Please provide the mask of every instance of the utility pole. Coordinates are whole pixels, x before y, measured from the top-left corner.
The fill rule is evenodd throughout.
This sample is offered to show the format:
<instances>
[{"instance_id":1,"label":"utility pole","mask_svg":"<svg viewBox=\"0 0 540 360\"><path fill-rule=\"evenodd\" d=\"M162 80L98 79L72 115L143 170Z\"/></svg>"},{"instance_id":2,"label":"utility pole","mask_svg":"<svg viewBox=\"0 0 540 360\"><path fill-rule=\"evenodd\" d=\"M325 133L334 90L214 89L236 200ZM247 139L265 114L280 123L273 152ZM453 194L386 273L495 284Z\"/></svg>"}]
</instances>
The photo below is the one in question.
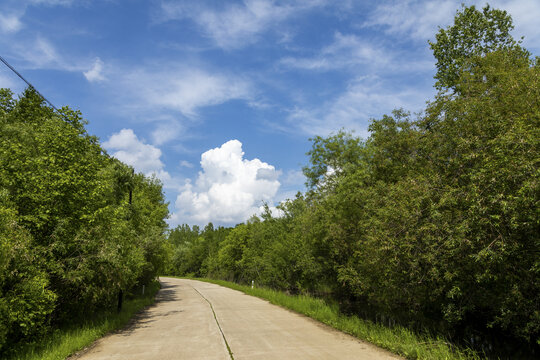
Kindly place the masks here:
<instances>
[{"instance_id":1,"label":"utility pole","mask_svg":"<svg viewBox=\"0 0 540 360\"><path fill-rule=\"evenodd\" d=\"M132 200L133 184L134 169L132 169L131 180L131 182L129 188L129 197L128 201L129 207L129 211L131 211ZM123 300L123 290L120 288L118 295L117 312L120 312L122 308ZM143 289L143 295L144 293L144 287Z\"/></svg>"}]
</instances>

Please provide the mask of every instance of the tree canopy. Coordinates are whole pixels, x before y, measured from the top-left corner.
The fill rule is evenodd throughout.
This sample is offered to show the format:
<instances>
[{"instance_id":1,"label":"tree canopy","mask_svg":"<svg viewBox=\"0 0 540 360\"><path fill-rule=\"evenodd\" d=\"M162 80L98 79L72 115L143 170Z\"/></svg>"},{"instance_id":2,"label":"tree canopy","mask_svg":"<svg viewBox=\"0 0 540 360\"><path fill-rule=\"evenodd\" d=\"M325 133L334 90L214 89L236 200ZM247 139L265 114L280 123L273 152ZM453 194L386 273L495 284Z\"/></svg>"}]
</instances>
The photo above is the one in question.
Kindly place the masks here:
<instances>
[{"instance_id":1,"label":"tree canopy","mask_svg":"<svg viewBox=\"0 0 540 360\"><path fill-rule=\"evenodd\" d=\"M523 57L527 58L530 54L524 49L520 47L519 42L514 39L510 33L514 28L512 18L506 11L492 8L488 4L480 11L474 6L467 7L463 5L462 9L456 13L453 25L445 29L439 28L435 42L429 42L431 48L436 59L437 72L435 76L436 82L435 87L440 90L451 89L456 90L461 72L470 70L471 61L478 57L482 57L497 50L510 50L519 51Z\"/></svg>"},{"instance_id":2,"label":"tree canopy","mask_svg":"<svg viewBox=\"0 0 540 360\"><path fill-rule=\"evenodd\" d=\"M80 112L64 107L58 113L44 104L43 100L33 89L27 89L17 100L8 89L1 89L0 95L0 356L18 342L34 340L54 327L62 324L74 317L79 318L95 310L113 307L120 290L126 291L154 280L166 265L168 249L165 239L167 205L164 201L161 185L157 180L133 173L133 169L108 155L101 147L97 138L88 134ZM133 194L132 204L127 200L131 190Z\"/></svg>"}]
</instances>

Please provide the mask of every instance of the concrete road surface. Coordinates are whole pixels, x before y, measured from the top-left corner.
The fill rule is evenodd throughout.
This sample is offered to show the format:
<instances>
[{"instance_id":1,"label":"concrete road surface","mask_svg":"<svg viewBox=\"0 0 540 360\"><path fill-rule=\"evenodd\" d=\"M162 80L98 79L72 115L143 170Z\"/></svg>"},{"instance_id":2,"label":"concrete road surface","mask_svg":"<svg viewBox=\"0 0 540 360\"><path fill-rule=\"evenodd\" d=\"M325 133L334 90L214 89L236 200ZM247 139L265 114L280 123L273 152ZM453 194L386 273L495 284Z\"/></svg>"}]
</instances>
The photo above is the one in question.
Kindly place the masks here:
<instances>
[{"instance_id":1,"label":"concrete road surface","mask_svg":"<svg viewBox=\"0 0 540 360\"><path fill-rule=\"evenodd\" d=\"M191 280L167 278L161 278L162 288L158 293L156 303L138 315L133 323L125 329L99 340L87 350L72 358L87 360L110 359L157 359L161 360L176 359L194 360L199 359L234 360L249 359L371 359L401 359L374 346L332 329L318 322L271 304L264 300L249 296L237 291L212 284Z\"/></svg>"}]
</instances>

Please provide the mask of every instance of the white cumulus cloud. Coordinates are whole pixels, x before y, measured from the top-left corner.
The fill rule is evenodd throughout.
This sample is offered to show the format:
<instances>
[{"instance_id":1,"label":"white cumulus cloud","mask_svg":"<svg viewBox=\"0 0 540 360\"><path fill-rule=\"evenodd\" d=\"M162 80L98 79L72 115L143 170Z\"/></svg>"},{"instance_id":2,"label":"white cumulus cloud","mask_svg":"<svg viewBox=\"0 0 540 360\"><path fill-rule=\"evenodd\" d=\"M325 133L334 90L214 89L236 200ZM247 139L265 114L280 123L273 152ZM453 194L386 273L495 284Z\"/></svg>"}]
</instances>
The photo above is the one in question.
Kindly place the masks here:
<instances>
[{"instance_id":1,"label":"white cumulus cloud","mask_svg":"<svg viewBox=\"0 0 540 360\"><path fill-rule=\"evenodd\" d=\"M175 206L178 211L174 217L179 221L203 224L210 221L230 224L245 221L252 215L260 212L260 207L263 201L271 202L280 187L280 183L277 179L280 173L274 167L256 158L252 160L245 159L241 141L231 139L220 147L209 150L201 155L201 164L202 168L195 183L187 182L182 192L178 195Z\"/></svg>"},{"instance_id":2,"label":"white cumulus cloud","mask_svg":"<svg viewBox=\"0 0 540 360\"><path fill-rule=\"evenodd\" d=\"M164 165L161 159L162 153L160 149L149 144L146 144L136 136L132 129L122 129L121 131L112 135L103 145L107 150L112 152L112 156L125 163L133 167L137 171L149 176L154 175L162 181L166 187L171 183L171 176L164 169Z\"/></svg>"}]
</instances>

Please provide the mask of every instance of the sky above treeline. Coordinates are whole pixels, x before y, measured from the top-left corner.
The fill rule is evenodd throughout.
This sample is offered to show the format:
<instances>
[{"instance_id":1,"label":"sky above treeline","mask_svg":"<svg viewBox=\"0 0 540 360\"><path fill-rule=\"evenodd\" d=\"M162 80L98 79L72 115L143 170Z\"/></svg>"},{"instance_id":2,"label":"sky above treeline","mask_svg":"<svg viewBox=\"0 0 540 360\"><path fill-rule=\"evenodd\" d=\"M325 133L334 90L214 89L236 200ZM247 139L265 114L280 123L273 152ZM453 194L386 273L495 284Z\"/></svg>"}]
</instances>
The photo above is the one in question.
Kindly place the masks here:
<instances>
[{"instance_id":1,"label":"sky above treeline","mask_svg":"<svg viewBox=\"0 0 540 360\"><path fill-rule=\"evenodd\" d=\"M57 107L66 105L80 110L89 122L88 133L98 136L107 152L145 174L154 174L162 181L171 214L168 224L233 225L246 220L267 202L271 207L305 189L301 168L309 162L305 154L311 147L310 137L326 136L344 127L365 138L370 120L390 113L395 107L418 113L434 95L435 62L427 41L433 40L438 26L449 26L461 4L483 6L485 1L440 0L364 1L297 0L283 1L258 0L228 1L116 0L0 0L0 54ZM535 55L540 47L540 0L498 0L489 2L494 7L507 10L515 20L514 38L524 37L523 45ZM0 85L20 94L26 85L1 63Z\"/></svg>"}]
</instances>

